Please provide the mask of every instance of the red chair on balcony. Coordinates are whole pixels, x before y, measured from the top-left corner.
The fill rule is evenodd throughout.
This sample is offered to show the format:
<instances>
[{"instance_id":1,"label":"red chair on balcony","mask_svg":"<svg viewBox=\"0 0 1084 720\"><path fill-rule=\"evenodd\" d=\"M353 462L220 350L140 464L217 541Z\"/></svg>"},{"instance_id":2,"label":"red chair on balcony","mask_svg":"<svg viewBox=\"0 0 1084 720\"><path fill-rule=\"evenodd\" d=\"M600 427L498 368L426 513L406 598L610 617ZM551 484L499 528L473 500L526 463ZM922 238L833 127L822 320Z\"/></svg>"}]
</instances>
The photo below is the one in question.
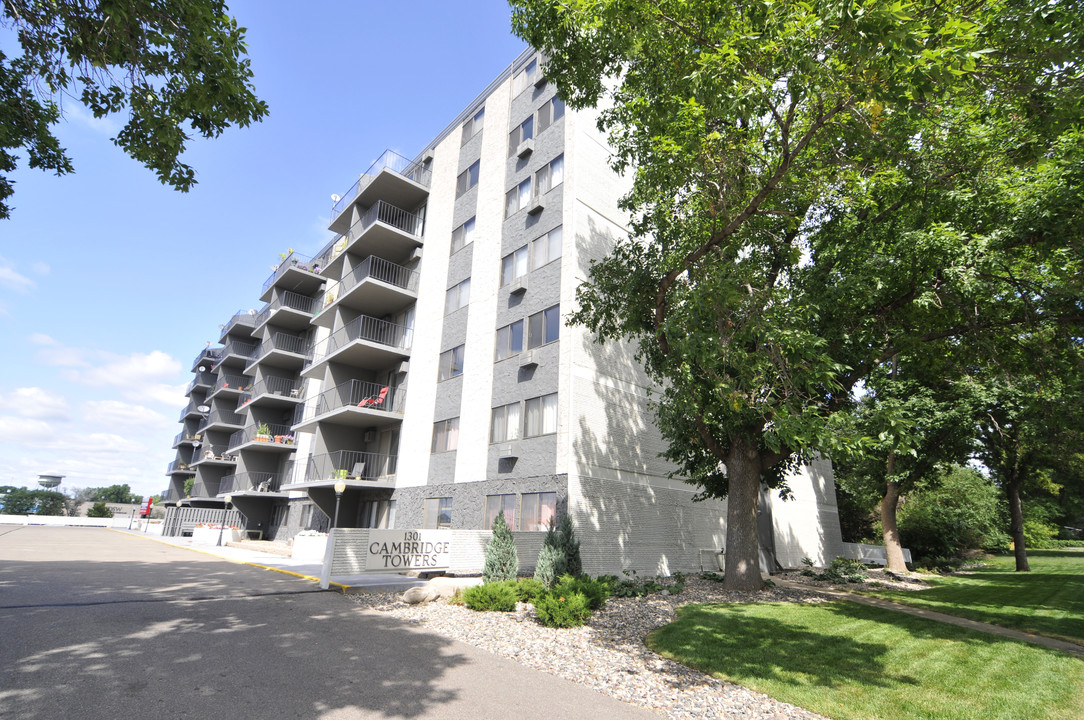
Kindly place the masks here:
<instances>
[{"instance_id":1,"label":"red chair on balcony","mask_svg":"<svg viewBox=\"0 0 1084 720\"><path fill-rule=\"evenodd\" d=\"M388 386L383 387L378 395L374 397L365 398L358 403L358 407L363 407L378 408L383 405L389 390Z\"/></svg>"}]
</instances>

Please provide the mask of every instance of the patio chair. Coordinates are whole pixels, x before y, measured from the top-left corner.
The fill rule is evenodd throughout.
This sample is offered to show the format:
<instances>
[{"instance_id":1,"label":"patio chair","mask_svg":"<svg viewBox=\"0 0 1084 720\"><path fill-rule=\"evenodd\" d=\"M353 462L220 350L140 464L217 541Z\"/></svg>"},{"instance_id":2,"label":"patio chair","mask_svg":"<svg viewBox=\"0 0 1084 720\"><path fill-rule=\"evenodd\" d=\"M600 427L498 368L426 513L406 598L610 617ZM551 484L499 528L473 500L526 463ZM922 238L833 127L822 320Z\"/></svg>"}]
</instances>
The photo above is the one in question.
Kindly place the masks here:
<instances>
[{"instance_id":1,"label":"patio chair","mask_svg":"<svg viewBox=\"0 0 1084 720\"><path fill-rule=\"evenodd\" d=\"M376 408L380 406L384 403L389 390L389 386L384 386L377 396L363 399L358 403L358 407L367 407Z\"/></svg>"}]
</instances>

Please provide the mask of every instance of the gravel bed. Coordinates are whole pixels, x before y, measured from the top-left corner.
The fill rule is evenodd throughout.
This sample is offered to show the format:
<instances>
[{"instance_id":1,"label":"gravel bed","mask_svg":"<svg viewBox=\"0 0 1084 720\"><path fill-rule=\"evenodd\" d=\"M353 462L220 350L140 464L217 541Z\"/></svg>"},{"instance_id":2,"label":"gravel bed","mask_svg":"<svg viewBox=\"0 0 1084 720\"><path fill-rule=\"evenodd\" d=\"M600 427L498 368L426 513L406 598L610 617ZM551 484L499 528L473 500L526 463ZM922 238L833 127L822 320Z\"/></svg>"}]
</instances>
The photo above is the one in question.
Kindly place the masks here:
<instances>
[{"instance_id":1,"label":"gravel bed","mask_svg":"<svg viewBox=\"0 0 1084 720\"><path fill-rule=\"evenodd\" d=\"M642 639L653 630L674 620L676 608L684 604L730 602L823 602L813 588L778 587L755 593L727 593L719 583L689 576L683 593L673 595L653 594L643 598L610 598L583 628L553 629L540 625L531 606L521 604L515 613L477 612L441 601L411 605L403 603L397 594L361 594L350 596L360 605L510 659L531 667L587 686L618 699L654 711L674 720L717 718L795 719L806 720L822 716L737 685L719 680L658 656L647 648Z\"/></svg>"}]
</instances>

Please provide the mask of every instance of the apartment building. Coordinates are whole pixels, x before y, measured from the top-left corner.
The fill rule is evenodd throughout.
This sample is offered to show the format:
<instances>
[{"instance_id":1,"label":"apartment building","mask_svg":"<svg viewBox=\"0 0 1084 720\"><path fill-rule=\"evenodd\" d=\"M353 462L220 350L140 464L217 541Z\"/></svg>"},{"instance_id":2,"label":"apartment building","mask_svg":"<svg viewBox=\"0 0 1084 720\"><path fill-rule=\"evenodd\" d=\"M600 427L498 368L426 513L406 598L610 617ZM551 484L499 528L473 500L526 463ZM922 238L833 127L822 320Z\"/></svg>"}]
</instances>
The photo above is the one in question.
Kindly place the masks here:
<instances>
[{"instance_id":1,"label":"apartment building","mask_svg":"<svg viewBox=\"0 0 1084 720\"><path fill-rule=\"evenodd\" d=\"M725 501L692 502L695 487L668 476L672 468L658 456L665 446L648 410L651 385L627 343L596 344L584 329L565 325L592 259L603 257L627 229L618 201L630 184L609 169L607 140L597 131L594 113L567 110L543 74L537 53L526 51L413 159L387 150L340 196L334 196L330 242L314 258L286 255L262 287L262 309L237 313L223 326L219 345L198 354L170 475L168 532L179 532L201 512L222 508L227 494L247 529L265 538L286 539L302 529L327 527L488 529L499 510L519 532L542 532L553 513L568 510L576 520L588 572L619 572L627 567L652 574L699 568L725 541ZM826 461L805 468L792 479L795 500L785 503L764 493L761 529L765 566L794 566L805 556L824 562L842 551L831 466Z\"/></svg>"}]
</instances>

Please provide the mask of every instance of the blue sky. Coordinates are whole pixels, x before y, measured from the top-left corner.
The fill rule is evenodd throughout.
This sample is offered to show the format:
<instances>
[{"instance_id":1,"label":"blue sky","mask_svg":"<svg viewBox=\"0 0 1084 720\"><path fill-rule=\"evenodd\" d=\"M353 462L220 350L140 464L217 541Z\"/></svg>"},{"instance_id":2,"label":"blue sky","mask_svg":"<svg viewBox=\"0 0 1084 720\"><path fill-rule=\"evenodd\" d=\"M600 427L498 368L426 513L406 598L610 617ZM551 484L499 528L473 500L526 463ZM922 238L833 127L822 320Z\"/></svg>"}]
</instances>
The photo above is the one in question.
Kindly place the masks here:
<instances>
[{"instance_id":1,"label":"blue sky","mask_svg":"<svg viewBox=\"0 0 1084 720\"><path fill-rule=\"evenodd\" d=\"M65 474L63 488L129 484L137 494L155 494L166 487L165 467L176 455L170 447L194 357L237 309L258 308L260 286L287 247L311 255L331 237L327 229L333 193L342 194L386 147L414 156L526 46L509 31L509 9L503 0L413 0L396 3L312 3L301 16L296 2L244 0L229 3L231 12L246 29L257 94L270 104L270 117L258 126L231 130L214 141L193 141L185 159L196 168L199 183L188 195L172 191L109 142L123 118L95 120L72 100L64 103L66 118L55 131L73 159L76 174L58 178L22 167L17 171L12 220L0 221L0 363L0 485L33 486L40 472Z\"/></svg>"}]
</instances>

